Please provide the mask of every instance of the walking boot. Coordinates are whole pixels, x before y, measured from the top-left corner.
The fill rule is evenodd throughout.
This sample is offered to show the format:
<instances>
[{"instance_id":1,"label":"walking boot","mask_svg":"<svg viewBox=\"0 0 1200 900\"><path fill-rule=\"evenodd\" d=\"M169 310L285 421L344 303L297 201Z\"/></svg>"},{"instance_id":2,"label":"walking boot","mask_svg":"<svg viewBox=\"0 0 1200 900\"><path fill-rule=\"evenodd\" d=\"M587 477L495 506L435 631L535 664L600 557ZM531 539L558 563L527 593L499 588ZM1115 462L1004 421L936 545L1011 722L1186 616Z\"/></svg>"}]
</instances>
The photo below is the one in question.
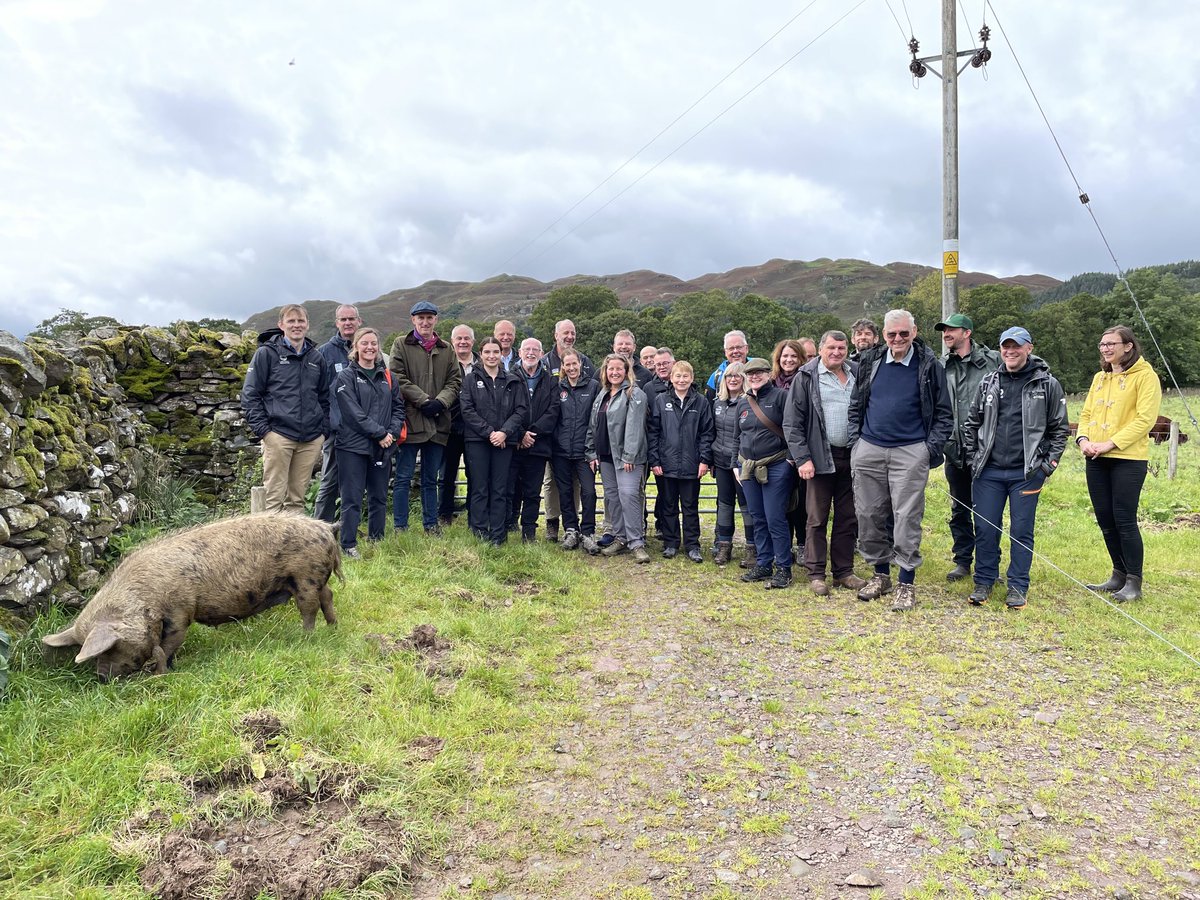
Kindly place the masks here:
<instances>
[{"instance_id":1,"label":"walking boot","mask_svg":"<svg viewBox=\"0 0 1200 900\"><path fill-rule=\"evenodd\" d=\"M732 544L728 541L717 542L714 557L714 562L720 566L724 566L730 562L732 553Z\"/></svg>"},{"instance_id":2,"label":"walking boot","mask_svg":"<svg viewBox=\"0 0 1200 900\"><path fill-rule=\"evenodd\" d=\"M1092 584L1086 584L1085 587L1090 590L1112 592L1118 592L1124 587L1128 576L1124 573L1114 568L1111 575L1108 580L1102 583Z\"/></svg>"},{"instance_id":3,"label":"walking boot","mask_svg":"<svg viewBox=\"0 0 1200 900\"><path fill-rule=\"evenodd\" d=\"M765 581L771 578L772 574L772 566L760 566L756 565L740 577L742 581L748 583L759 581Z\"/></svg>"},{"instance_id":4,"label":"walking boot","mask_svg":"<svg viewBox=\"0 0 1200 900\"><path fill-rule=\"evenodd\" d=\"M792 571L791 567L785 566L776 566L773 575L764 587L767 589L781 589L789 587L792 583Z\"/></svg>"},{"instance_id":5,"label":"walking boot","mask_svg":"<svg viewBox=\"0 0 1200 900\"><path fill-rule=\"evenodd\" d=\"M751 569L757 566L757 550L753 544L747 544L742 560L739 563L739 567L745 569Z\"/></svg>"},{"instance_id":6,"label":"walking boot","mask_svg":"<svg viewBox=\"0 0 1200 900\"><path fill-rule=\"evenodd\" d=\"M559 518L546 518L546 540L553 542L558 542L559 538Z\"/></svg>"},{"instance_id":7,"label":"walking boot","mask_svg":"<svg viewBox=\"0 0 1200 900\"><path fill-rule=\"evenodd\" d=\"M1142 576L1131 575L1127 575L1124 586L1112 595L1115 602L1122 603L1131 600L1141 599L1142 595Z\"/></svg>"}]
</instances>

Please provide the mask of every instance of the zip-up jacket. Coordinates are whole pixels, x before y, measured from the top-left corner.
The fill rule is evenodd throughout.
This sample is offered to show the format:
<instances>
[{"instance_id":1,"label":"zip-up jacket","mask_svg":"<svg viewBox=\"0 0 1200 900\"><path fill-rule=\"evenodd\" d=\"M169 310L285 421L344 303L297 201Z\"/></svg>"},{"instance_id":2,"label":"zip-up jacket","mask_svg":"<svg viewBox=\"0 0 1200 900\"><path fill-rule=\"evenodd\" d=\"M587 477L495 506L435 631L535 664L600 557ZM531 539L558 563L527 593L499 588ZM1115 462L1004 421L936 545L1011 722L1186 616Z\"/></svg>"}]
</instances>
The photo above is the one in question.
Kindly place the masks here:
<instances>
[{"instance_id":1,"label":"zip-up jacket","mask_svg":"<svg viewBox=\"0 0 1200 900\"><path fill-rule=\"evenodd\" d=\"M413 444L431 441L445 446L449 435L451 419L450 408L457 397L462 383L461 367L453 350L444 340L438 337L432 351L427 352L417 339L415 329L393 343L389 364L405 400L408 425L407 443ZM420 405L430 400L438 400L443 406L442 411L432 418L421 411Z\"/></svg>"},{"instance_id":2,"label":"zip-up jacket","mask_svg":"<svg viewBox=\"0 0 1200 900\"><path fill-rule=\"evenodd\" d=\"M735 411L739 426L735 439L734 450L736 456L743 460L759 460L787 451L787 445L784 439L778 436L761 422L749 405L748 395L743 394L738 401ZM754 397L764 415L782 428L787 397L787 393L767 382Z\"/></svg>"},{"instance_id":3,"label":"zip-up jacket","mask_svg":"<svg viewBox=\"0 0 1200 900\"><path fill-rule=\"evenodd\" d=\"M504 431L507 443L515 448L526 428L528 409L528 392L523 379L500 368L494 381L480 365L467 377L459 394L465 442L488 442L492 431Z\"/></svg>"},{"instance_id":4,"label":"zip-up jacket","mask_svg":"<svg viewBox=\"0 0 1200 900\"><path fill-rule=\"evenodd\" d=\"M820 393L819 368L820 358L816 357L804 364L796 374L789 389L784 418L783 429L788 442L789 454L797 467L809 461L813 462L815 474L834 474L836 470L828 437ZM858 381L858 365L847 360L843 364Z\"/></svg>"},{"instance_id":5,"label":"zip-up jacket","mask_svg":"<svg viewBox=\"0 0 1200 900\"><path fill-rule=\"evenodd\" d=\"M385 453L378 443L387 433L398 439L405 420L405 407L398 385L394 380L389 384L388 371L382 363L370 369L363 368L356 362L352 362L335 378L335 389L342 425L335 437L335 448L375 458Z\"/></svg>"},{"instance_id":6,"label":"zip-up jacket","mask_svg":"<svg viewBox=\"0 0 1200 900\"><path fill-rule=\"evenodd\" d=\"M350 365L349 353L351 341L341 337L340 333L335 331L334 335L326 342L318 346L318 351L326 361L330 386L330 434L335 436L339 429L341 412L336 397L336 384L339 374Z\"/></svg>"},{"instance_id":7,"label":"zip-up jacket","mask_svg":"<svg viewBox=\"0 0 1200 900\"><path fill-rule=\"evenodd\" d=\"M739 424L736 412L737 400L729 400L713 399L712 406L714 425L714 438L712 446L713 462L714 466L726 469L738 468L735 446Z\"/></svg>"},{"instance_id":8,"label":"zip-up jacket","mask_svg":"<svg viewBox=\"0 0 1200 900\"><path fill-rule=\"evenodd\" d=\"M1000 354L972 340L970 353L964 358L950 352L942 361L946 371L946 378L953 414L953 429L943 449L948 463L958 467L969 466L969 458L962 453L963 441L962 434L971 405L978 391L979 384L988 374L996 371L1003 364Z\"/></svg>"},{"instance_id":9,"label":"zip-up jacket","mask_svg":"<svg viewBox=\"0 0 1200 900\"><path fill-rule=\"evenodd\" d=\"M1103 455L1105 459L1148 460L1149 432L1157 418L1161 402L1161 383L1154 369L1143 357L1123 372L1117 373L1100 371L1094 378L1080 415L1076 440L1088 439L1096 444L1112 440L1117 448Z\"/></svg>"},{"instance_id":10,"label":"zip-up jacket","mask_svg":"<svg viewBox=\"0 0 1200 900\"><path fill-rule=\"evenodd\" d=\"M556 396L559 408L559 416L554 431L554 455L573 460L586 459L587 440L593 405L601 387L597 381L586 378L581 374L576 385L572 386L565 378L557 381Z\"/></svg>"},{"instance_id":11,"label":"zip-up jacket","mask_svg":"<svg viewBox=\"0 0 1200 900\"><path fill-rule=\"evenodd\" d=\"M259 343L246 374L240 401L249 426L260 439L271 431L295 441L308 442L329 434L330 376L325 361L314 342L306 337L298 353L287 344L280 329L272 328L259 335Z\"/></svg>"},{"instance_id":12,"label":"zip-up jacket","mask_svg":"<svg viewBox=\"0 0 1200 900\"><path fill-rule=\"evenodd\" d=\"M530 393L523 365L516 366L510 373L518 378L526 389L528 404L527 418L524 432L532 432L535 436L534 444L525 450L518 447L518 452L534 457L551 458L553 447L553 435L559 414L559 400L556 388L558 380L552 377L544 364L539 361L541 375L534 390Z\"/></svg>"},{"instance_id":13,"label":"zip-up jacket","mask_svg":"<svg viewBox=\"0 0 1200 900\"><path fill-rule=\"evenodd\" d=\"M648 457L646 430L646 421L648 413L646 395L636 386L628 390L623 387L612 397L606 412L607 429L614 465L644 465ZM595 431L600 406L609 390L602 388L594 399L590 417L585 457L590 461L598 459L595 449Z\"/></svg>"},{"instance_id":14,"label":"zip-up jacket","mask_svg":"<svg viewBox=\"0 0 1200 900\"><path fill-rule=\"evenodd\" d=\"M927 344L921 338L915 338L913 343L914 357L913 361L918 367L918 386L921 415L927 435L926 442L931 468L939 467L944 459L943 448L953 429L953 413L950 402L945 370ZM859 361L858 380L850 401L849 414L849 446L853 449L860 437L862 421L869 406L872 383L890 349L886 346L879 346L863 352Z\"/></svg>"},{"instance_id":15,"label":"zip-up jacket","mask_svg":"<svg viewBox=\"0 0 1200 900\"><path fill-rule=\"evenodd\" d=\"M662 466L664 477L680 479L697 479L701 462L711 467L713 463L712 444L715 431L711 405L693 386L681 401L674 390L656 396L650 403L647 436L649 467Z\"/></svg>"},{"instance_id":16,"label":"zip-up jacket","mask_svg":"<svg viewBox=\"0 0 1200 900\"><path fill-rule=\"evenodd\" d=\"M1027 477L1039 469L1048 477L1053 473L1064 451L1069 433L1067 407L1063 390L1057 379L1050 374L1047 364L1038 357L1031 355L1028 362L1034 373L1023 381L1020 400L1024 469ZM963 457L969 461L973 477L979 476L992 454L997 432L1001 392L1007 389L1005 383L1015 384L1017 380L1002 367L986 376L980 384L963 428Z\"/></svg>"},{"instance_id":17,"label":"zip-up jacket","mask_svg":"<svg viewBox=\"0 0 1200 900\"><path fill-rule=\"evenodd\" d=\"M464 431L461 415L461 408L457 396L450 408L451 416L451 421L450 432L461 436ZM473 370L482 365L477 354L473 354L472 367ZM459 362L460 373L463 373L463 364ZM465 373L461 376L465 379Z\"/></svg>"}]
</instances>

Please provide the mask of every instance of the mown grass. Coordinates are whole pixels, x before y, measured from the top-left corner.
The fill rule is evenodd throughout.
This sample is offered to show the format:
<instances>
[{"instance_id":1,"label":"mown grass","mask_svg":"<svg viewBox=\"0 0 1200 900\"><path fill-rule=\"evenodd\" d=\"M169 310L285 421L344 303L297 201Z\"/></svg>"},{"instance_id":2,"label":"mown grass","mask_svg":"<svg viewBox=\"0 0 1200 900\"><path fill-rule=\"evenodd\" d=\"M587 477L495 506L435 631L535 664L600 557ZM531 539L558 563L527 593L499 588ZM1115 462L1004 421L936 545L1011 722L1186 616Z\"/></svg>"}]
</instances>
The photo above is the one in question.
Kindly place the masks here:
<instances>
[{"instance_id":1,"label":"mown grass","mask_svg":"<svg viewBox=\"0 0 1200 900\"><path fill-rule=\"evenodd\" d=\"M304 635L295 607L281 607L243 623L210 630L194 625L170 675L100 684L85 667L51 668L41 662L35 640L61 624L61 617L43 619L19 644L7 702L0 705L0 893L25 897L145 896L137 880L142 858L122 851L114 837L138 814L160 809L177 828L192 815L189 780L247 765L253 751L235 727L251 711L270 710L285 724L285 738L268 751L266 762L317 778L331 771L352 771L371 788L364 801L404 821L410 846L398 849L396 881L404 864L440 851L453 824L483 814L503 820L512 801L503 790L522 770L532 736L551 719L571 715L572 683L559 675L564 642L597 610L597 579L563 562L561 552L547 545L483 548L458 526L436 541L416 535L391 536L362 561L346 561L347 584L334 588L340 625ZM430 623L453 645L439 671L430 672L415 652L386 655L364 636L373 632L401 638L421 623ZM444 738L444 750L430 761L418 761L408 749L409 742L424 735Z\"/></svg>"}]
</instances>

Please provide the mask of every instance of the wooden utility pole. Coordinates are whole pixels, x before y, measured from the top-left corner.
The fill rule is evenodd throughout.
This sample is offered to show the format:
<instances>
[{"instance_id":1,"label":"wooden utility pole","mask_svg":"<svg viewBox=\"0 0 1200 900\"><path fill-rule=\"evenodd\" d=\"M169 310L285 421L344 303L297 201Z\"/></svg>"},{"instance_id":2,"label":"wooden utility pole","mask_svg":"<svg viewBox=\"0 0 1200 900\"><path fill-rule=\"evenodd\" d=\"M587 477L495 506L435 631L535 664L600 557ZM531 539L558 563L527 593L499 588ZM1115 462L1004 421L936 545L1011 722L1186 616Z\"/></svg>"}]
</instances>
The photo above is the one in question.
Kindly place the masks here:
<instances>
[{"instance_id":1,"label":"wooden utility pole","mask_svg":"<svg viewBox=\"0 0 1200 900\"><path fill-rule=\"evenodd\" d=\"M982 47L961 52L957 50L955 0L942 0L942 55L934 57L917 58L919 45L914 36L910 39L909 47L913 57L909 68L914 77L921 78L930 70L941 79L943 104L943 217L943 249L942 308L943 320L956 312L958 307L959 235L959 191L958 90L958 58L970 56L970 66L980 69L992 56L987 44L990 31L985 23L980 32ZM929 63L940 63L941 71L929 68Z\"/></svg>"}]
</instances>

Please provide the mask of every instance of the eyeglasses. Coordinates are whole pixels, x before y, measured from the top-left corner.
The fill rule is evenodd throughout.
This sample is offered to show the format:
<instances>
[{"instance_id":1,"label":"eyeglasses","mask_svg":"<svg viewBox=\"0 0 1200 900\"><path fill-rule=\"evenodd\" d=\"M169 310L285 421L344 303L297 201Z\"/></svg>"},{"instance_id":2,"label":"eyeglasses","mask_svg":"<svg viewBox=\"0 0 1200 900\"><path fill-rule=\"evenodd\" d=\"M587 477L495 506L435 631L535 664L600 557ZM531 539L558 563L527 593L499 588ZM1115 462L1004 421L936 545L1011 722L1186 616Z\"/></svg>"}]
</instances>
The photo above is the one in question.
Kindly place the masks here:
<instances>
[{"instance_id":1,"label":"eyeglasses","mask_svg":"<svg viewBox=\"0 0 1200 900\"><path fill-rule=\"evenodd\" d=\"M1100 342L1097 347L1102 350L1111 349L1123 346L1125 342Z\"/></svg>"},{"instance_id":2,"label":"eyeglasses","mask_svg":"<svg viewBox=\"0 0 1200 900\"><path fill-rule=\"evenodd\" d=\"M885 332L885 336L888 340L898 338L903 339L909 337L911 333L908 329L901 331L893 331Z\"/></svg>"},{"instance_id":3,"label":"eyeglasses","mask_svg":"<svg viewBox=\"0 0 1200 900\"><path fill-rule=\"evenodd\" d=\"M743 376L741 375L725 375L726 380L742 380Z\"/></svg>"}]
</instances>

